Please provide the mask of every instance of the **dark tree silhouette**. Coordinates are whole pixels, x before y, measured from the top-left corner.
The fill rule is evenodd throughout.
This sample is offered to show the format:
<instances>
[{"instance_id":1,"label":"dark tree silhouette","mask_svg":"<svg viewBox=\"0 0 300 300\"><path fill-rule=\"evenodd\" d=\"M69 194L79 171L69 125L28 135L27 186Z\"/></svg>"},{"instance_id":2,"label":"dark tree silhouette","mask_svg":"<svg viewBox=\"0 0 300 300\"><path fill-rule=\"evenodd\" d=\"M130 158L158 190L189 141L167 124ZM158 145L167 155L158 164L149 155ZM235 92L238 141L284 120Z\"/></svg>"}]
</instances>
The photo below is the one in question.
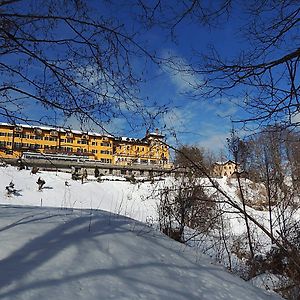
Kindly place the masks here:
<instances>
[{"instance_id":1,"label":"dark tree silhouette","mask_svg":"<svg viewBox=\"0 0 300 300\"><path fill-rule=\"evenodd\" d=\"M133 68L133 59L140 58L145 62L150 61L155 62L155 56L140 46L135 39L137 32L129 29L116 18L112 18L101 14L101 6L105 3L98 3L93 7L88 1L73 0L69 1L59 0L26 1L18 0L10 0L0 2L0 72L1 76L0 91L0 115L12 123L21 122L34 122L42 124L56 123L50 117L63 118L76 117L83 121L91 120L105 130L105 124L117 117L126 118L133 127L136 121L145 122L151 120L152 116L150 110L146 111L144 100L138 97L138 84L142 81L139 72ZM44 108L42 115L33 118L30 110L36 106ZM145 103L153 110L151 103ZM156 116L159 109L155 109Z\"/></svg>"},{"instance_id":2,"label":"dark tree silhouette","mask_svg":"<svg viewBox=\"0 0 300 300\"><path fill-rule=\"evenodd\" d=\"M198 0L188 1L176 1L171 3L158 0L147 5L147 1L139 0L140 18L148 27L160 25L163 29L167 29L170 35L176 38L176 30L183 23L188 23L212 26L221 26L225 22L229 22L236 27L236 37L240 42L238 47L233 47L230 55L210 44L204 53L194 51L189 63L174 57L167 58L165 62L173 71L199 75L201 79L198 84L190 83L194 90L194 96L211 98L220 97L227 100L232 99L240 99L239 103L249 114L236 121L247 122L256 121L261 125L280 123L285 126L299 126L299 72L298 68L300 56L299 40L300 32L300 8L299 1L287 0L266 1L262 0L238 1L231 0L203 1Z\"/></svg>"}]
</instances>

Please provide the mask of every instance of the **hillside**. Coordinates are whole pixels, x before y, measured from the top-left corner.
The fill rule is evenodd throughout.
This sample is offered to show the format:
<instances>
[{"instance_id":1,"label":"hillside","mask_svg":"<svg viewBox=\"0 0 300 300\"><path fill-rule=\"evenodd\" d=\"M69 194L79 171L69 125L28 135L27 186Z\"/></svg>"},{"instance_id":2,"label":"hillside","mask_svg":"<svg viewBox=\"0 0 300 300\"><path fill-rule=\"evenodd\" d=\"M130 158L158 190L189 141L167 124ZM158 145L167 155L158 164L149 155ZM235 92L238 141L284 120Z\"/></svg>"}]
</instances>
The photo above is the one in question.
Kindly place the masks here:
<instances>
[{"instance_id":1,"label":"hillside","mask_svg":"<svg viewBox=\"0 0 300 300\"><path fill-rule=\"evenodd\" d=\"M0 299L153 299L279 299L229 273L196 250L176 242L154 230L148 225L139 222L133 219L148 221L150 217L155 217L156 202L146 196L152 184L148 183L133 185L127 182L89 182L84 184L69 180L70 187L65 185L65 181L70 178L70 174L42 173L33 175L27 170L17 171L14 167L0 168L1 177L0 188L1 202L0 235L2 246L0 251L1 263ZM12 179L18 192L9 198L6 194L5 187ZM43 191L37 191L36 181L40 175L47 182ZM119 214L131 216L127 218Z\"/></svg>"},{"instance_id":2,"label":"hillside","mask_svg":"<svg viewBox=\"0 0 300 300\"><path fill-rule=\"evenodd\" d=\"M219 266L213 265L207 258L180 244L175 242L142 224L128 218L102 211L94 212L91 216L89 211L69 210L8 206L3 204L0 211L1 262L1 284L0 295L1 299L122 299L250 299L276 299L275 295L271 296L228 273Z\"/></svg>"}]
</instances>

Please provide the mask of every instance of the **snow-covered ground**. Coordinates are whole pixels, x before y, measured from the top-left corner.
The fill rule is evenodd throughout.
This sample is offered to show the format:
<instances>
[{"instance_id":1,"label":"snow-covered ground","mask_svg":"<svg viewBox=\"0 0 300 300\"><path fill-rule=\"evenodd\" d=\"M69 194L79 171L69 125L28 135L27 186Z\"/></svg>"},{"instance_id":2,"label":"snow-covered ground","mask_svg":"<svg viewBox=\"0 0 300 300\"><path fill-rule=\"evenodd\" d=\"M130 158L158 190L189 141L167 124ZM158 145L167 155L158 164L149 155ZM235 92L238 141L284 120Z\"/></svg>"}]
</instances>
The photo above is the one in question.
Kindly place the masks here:
<instances>
[{"instance_id":1,"label":"snow-covered ground","mask_svg":"<svg viewBox=\"0 0 300 300\"><path fill-rule=\"evenodd\" d=\"M29 170L23 170L19 171L12 167L2 167L0 170L0 189L1 203L6 204L12 204L51 207L87 209L100 209L127 216L142 221L146 221L149 217L157 214L156 204L151 197L146 199L152 186L149 182L142 184L131 184L125 181L109 181L97 182L93 176L90 177L91 180L82 184L80 180L76 181L71 180L71 174L58 172L44 172L31 175ZM12 179L18 193L11 197L7 197L5 188ZM36 182L40 176L46 182L42 191L38 191L38 186ZM117 177L112 179L119 179ZM121 180L125 179L119 178Z\"/></svg>"},{"instance_id":2,"label":"snow-covered ground","mask_svg":"<svg viewBox=\"0 0 300 300\"><path fill-rule=\"evenodd\" d=\"M70 180L70 174L50 172L44 172L33 175L27 170L18 171L12 167L0 168L0 237L1 241L0 256L0 299L167 299L280 299L254 286L227 272L222 266L216 266L212 261L195 249L179 244L156 231L150 226L151 220L157 216L155 199L148 193L159 186L148 183L136 184L120 181L88 182L83 184ZM12 179L17 190L16 195L8 197L5 188ZM46 182L43 191L38 191L36 181L40 175ZM138 220L148 223L139 223Z\"/></svg>"}]
</instances>

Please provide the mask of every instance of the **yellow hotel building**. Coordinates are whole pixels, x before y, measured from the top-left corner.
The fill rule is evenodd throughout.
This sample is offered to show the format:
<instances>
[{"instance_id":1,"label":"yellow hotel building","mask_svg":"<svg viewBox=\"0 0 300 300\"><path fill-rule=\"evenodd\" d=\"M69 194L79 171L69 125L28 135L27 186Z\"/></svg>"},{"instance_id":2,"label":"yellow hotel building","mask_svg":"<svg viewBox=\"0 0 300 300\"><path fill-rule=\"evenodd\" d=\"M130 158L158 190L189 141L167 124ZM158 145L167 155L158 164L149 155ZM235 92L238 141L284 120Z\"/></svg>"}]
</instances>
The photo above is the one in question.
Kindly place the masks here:
<instances>
[{"instance_id":1,"label":"yellow hotel building","mask_svg":"<svg viewBox=\"0 0 300 300\"><path fill-rule=\"evenodd\" d=\"M75 156L89 161L94 160L101 163L122 166L147 165L165 168L169 168L169 150L163 141L165 137L157 131L153 133L147 133L145 137L141 139L126 138L124 137L120 138L93 132L84 132L59 128L43 127L36 127L28 125L13 125L5 123L0 123L0 157L5 158L21 158L24 153L39 153L44 154L63 155L67 157Z\"/></svg>"}]
</instances>

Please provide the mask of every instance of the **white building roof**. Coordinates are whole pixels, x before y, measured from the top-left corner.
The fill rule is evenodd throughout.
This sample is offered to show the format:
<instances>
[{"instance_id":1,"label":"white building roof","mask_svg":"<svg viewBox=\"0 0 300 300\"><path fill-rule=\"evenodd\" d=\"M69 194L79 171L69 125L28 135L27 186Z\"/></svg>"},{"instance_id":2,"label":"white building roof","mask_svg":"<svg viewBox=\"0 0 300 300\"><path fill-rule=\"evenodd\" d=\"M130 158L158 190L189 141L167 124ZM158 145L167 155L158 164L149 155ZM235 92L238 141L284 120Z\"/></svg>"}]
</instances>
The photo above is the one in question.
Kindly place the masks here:
<instances>
[{"instance_id":1,"label":"white building roof","mask_svg":"<svg viewBox=\"0 0 300 300\"><path fill-rule=\"evenodd\" d=\"M55 130L61 132L70 132L76 134L86 134L94 136L99 136L114 137L111 135L98 133L96 132L83 131L70 129L66 128L58 127L38 126L25 124L17 124L15 125L7 123L1 122L0 121L0 125L9 126L18 126L24 128L33 128L31 129L38 128L44 130L50 130L48 131Z\"/></svg>"}]
</instances>

